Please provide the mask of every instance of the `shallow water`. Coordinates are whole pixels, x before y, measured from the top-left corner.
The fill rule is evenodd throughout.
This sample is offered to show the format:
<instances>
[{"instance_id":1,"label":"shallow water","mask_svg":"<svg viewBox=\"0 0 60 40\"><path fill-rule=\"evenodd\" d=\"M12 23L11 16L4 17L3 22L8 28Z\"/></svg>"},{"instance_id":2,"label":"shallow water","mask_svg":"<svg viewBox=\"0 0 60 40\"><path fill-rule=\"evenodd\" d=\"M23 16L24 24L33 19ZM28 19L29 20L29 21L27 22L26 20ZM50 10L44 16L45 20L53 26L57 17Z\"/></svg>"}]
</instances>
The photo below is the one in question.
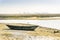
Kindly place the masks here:
<instances>
[{"instance_id":1,"label":"shallow water","mask_svg":"<svg viewBox=\"0 0 60 40\"><path fill-rule=\"evenodd\" d=\"M60 30L60 20L0 20L0 23L22 23L33 24L43 26L41 27L46 27L58 29Z\"/></svg>"}]
</instances>

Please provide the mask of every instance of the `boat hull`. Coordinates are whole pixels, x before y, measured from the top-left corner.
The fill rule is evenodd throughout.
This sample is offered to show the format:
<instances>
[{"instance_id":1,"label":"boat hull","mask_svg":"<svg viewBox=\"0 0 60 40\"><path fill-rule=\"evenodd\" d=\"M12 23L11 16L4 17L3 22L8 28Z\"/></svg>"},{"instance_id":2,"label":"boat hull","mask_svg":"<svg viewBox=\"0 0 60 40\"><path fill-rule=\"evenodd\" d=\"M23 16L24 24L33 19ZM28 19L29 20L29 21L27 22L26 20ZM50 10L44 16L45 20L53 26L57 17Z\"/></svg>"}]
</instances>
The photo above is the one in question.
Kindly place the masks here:
<instances>
[{"instance_id":1,"label":"boat hull","mask_svg":"<svg viewBox=\"0 0 60 40\"><path fill-rule=\"evenodd\" d=\"M34 29L38 27L39 26L19 26L7 25L10 29L15 30L23 30L32 31L36 30Z\"/></svg>"}]
</instances>

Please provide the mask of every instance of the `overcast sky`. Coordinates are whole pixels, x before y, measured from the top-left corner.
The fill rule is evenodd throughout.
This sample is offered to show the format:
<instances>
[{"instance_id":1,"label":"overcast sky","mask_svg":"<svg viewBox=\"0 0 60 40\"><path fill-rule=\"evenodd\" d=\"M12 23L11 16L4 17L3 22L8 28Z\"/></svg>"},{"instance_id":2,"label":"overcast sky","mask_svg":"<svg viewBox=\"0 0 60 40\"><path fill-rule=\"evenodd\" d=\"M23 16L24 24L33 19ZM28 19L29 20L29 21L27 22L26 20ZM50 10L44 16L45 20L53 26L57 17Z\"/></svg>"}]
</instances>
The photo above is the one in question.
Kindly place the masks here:
<instances>
[{"instance_id":1,"label":"overcast sky","mask_svg":"<svg viewBox=\"0 0 60 40\"><path fill-rule=\"evenodd\" d=\"M60 13L60 0L0 0L0 13Z\"/></svg>"}]
</instances>

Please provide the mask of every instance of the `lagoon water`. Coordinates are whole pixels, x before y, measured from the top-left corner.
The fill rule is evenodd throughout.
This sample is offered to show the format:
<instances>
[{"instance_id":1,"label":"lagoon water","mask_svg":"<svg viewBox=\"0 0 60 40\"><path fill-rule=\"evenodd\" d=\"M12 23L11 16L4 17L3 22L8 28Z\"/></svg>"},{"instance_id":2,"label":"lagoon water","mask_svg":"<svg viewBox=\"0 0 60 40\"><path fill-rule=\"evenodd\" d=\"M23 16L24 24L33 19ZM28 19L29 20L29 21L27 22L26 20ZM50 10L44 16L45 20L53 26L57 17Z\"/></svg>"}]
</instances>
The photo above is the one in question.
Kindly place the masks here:
<instances>
[{"instance_id":1,"label":"lagoon water","mask_svg":"<svg viewBox=\"0 0 60 40\"><path fill-rule=\"evenodd\" d=\"M43 27L53 28L58 29L60 29L60 20L0 20L0 23L25 23L30 24L39 25Z\"/></svg>"}]
</instances>

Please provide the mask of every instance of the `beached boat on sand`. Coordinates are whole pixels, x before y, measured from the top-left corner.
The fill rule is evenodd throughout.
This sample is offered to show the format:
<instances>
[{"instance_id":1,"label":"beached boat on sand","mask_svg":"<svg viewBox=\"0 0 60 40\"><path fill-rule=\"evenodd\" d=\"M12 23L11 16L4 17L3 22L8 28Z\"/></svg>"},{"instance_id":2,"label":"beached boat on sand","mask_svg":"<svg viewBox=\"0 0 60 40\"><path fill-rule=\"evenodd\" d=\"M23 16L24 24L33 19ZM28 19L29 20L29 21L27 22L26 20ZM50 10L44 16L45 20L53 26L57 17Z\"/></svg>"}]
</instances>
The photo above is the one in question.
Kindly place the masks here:
<instances>
[{"instance_id":1,"label":"beached boat on sand","mask_svg":"<svg viewBox=\"0 0 60 40\"><path fill-rule=\"evenodd\" d=\"M30 31L28 30L33 31L34 30L39 26L35 25L28 25L30 24L24 25L26 24L20 25L22 24L18 25L7 24L8 27L13 30L25 30Z\"/></svg>"}]
</instances>

